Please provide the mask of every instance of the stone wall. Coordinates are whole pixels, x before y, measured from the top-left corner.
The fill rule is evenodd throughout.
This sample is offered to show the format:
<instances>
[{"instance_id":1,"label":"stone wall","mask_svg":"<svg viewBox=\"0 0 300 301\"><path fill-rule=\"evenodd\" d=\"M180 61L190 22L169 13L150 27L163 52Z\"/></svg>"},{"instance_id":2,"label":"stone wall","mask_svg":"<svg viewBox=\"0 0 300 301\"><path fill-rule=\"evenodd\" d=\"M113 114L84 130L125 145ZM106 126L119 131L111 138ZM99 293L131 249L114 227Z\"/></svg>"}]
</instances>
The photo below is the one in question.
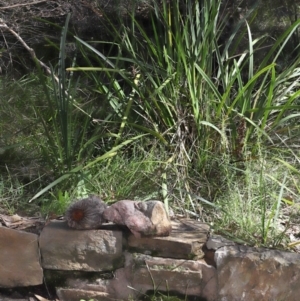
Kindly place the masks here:
<instances>
[{"instance_id":1,"label":"stone wall","mask_svg":"<svg viewBox=\"0 0 300 301\"><path fill-rule=\"evenodd\" d=\"M280 300L295 301L299 299L300 287L300 255L295 253L281 252L277 250L259 249L239 245L217 236L209 236L209 227L205 224L191 220L180 220L172 222L172 233L169 237L137 238L126 229L107 223L99 230L71 230L64 221L52 221L44 227L40 235L0 227L0 288L32 287L45 283L49 289L54 288L60 301L99 300L136 300L148 294L162 292L168 295L176 295L184 299L213 301L256 300ZM0 300L13 300L4 298L0 291Z\"/></svg>"}]
</instances>

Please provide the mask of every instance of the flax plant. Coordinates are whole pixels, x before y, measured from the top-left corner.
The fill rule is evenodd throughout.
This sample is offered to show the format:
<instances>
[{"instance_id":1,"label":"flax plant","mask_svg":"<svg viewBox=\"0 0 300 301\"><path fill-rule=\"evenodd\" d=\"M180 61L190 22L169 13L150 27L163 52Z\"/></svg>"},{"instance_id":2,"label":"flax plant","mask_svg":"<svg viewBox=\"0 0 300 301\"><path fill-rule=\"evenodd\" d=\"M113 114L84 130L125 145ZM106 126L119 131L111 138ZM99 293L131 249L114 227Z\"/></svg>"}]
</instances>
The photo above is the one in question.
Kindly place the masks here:
<instances>
[{"instance_id":1,"label":"flax plant","mask_svg":"<svg viewBox=\"0 0 300 301\"><path fill-rule=\"evenodd\" d=\"M77 87L77 83L73 82L72 76L68 78L65 69L65 59L66 61L65 47L69 17L68 15L65 26L62 31L59 56L58 73L56 78L56 70L51 66L52 73L50 82L45 76L41 75L40 77L44 90L45 97L47 102L47 108L38 110L37 113L43 126L45 136L47 140L47 144L41 144L42 150L44 157L52 168L56 175L60 175L67 171L71 170L76 161L80 162L82 153L86 145L85 135L89 125L90 117L86 114L82 113L75 105L75 100Z\"/></svg>"},{"instance_id":2,"label":"flax plant","mask_svg":"<svg viewBox=\"0 0 300 301\"><path fill-rule=\"evenodd\" d=\"M78 102L76 98L78 90L78 81L73 83L73 77L66 72L65 58L66 40L70 15L68 15L61 37L58 70L58 76L55 75L55 69L51 68L52 74L50 83L41 73L40 76L47 102L47 109L42 109L36 108L36 113L43 126L46 143L35 142L42 149L43 157L51 168L56 179L42 189L31 198L30 202L36 199L57 185L68 180L72 179L73 183L73 188L77 186L78 195L82 195L81 191L86 191L84 181L89 173L89 170L99 162L110 158L116 155L121 148L144 136L143 134L132 137L115 145L109 150L99 155L94 156L95 150L95 143L100 139L106 137L118 137L118 135L113 133L105 133L104 127L99 126L95 126L93 133L89 132L91 125L92 117L89 111Z\"/></svg>"},{"instance_id":3,"label":"flax plant","mask_svg":"<svg viewBox=\"0 0 300 301\"><path fill-rule=\"evenodd\" d=\"M155 141L165 146L164 150L168 152L168 159L161 163L162 169L161 179L162 197L167 207L171 192L175 186L186 205L196 211L198 202L216 208L211 200L193 196L190 180L195 171L215 168L211 162L217 162L217 172L241 172L245 178L245 171L241 168L233 165L237 162L259 161L265 148L275 147L279 135L296 135L299 113L299 58L297 57L284 69L278 68L278 62L286 45L299 27L299 20L290 26L261 57L261 50L267 37L255 37L251 31L251 22L255 17L254 10L238 19L226 39L222 36L227 25L227 17L221 14L221 0L201 1L177 1L154 1L147 28L138 22L133 11L129 23L118 29L111 26L115 40L109 44L115 49L114 55L105 55L90 44L78 38L83 54L87 57L92 54L99 66L91 66L68 68L69 71L85 72L95 82L95 89L109 104L119 125L115 138L115 147L127 139L127 135L146 133L153 135ZM269 199L262 188L259 200L260 232L265 243L280 209L282 189L274 204L264 201ZM218 205L223 215L231 216L222 203ZM172 177L174 169L179 177ZM261 180L265 176L259 173Z\"/></svg>"}]
</instances>

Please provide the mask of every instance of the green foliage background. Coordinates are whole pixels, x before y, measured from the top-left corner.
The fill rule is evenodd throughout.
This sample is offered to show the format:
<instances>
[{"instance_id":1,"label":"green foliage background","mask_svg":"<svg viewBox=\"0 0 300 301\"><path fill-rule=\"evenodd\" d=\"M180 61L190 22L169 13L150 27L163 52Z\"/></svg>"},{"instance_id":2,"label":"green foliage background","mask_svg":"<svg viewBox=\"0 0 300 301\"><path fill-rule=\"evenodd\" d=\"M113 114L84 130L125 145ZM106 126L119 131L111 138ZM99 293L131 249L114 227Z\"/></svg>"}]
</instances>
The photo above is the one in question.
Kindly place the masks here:
<instances>
[{"instance_id":1,"label":"green foliage background","mask_svg":"<svg viewBox=\"0 0 300 301\"><path fill-rule=\"evenodd\" d=\"M271 35L260 35L253 24L260 16L255 8L246 10L233 19L232 8L224 11L221 0L197 1L186 0L183 7L181 1L154 2L147 26L139 21L134 13L129 13L128 21L116 28L109 18L105 20L114 40L85 40L71 33L68 16L60 39L58 63L51 67L52 76L46 76L41 69L14 82L1 80L1 127L2 131L0 157L3 174L1 181L1 209L8 211L28 209L28 200L46 214L51 212L62 213L72 200L93 193L99 194L108 203L122 198L159 199L178 216L189 216L210 223L216 231L239 241L255 244L287 247L290 242L287 235L291 224L297 222L299 206L299 162L297 140L299 133L299 58L297 54L299 20L292 20L285 31L274 39ZM67 57L67 36L73 37L78 56ZM287 59L285 54L291 43L296 46ZM272 41L268 48L264 46Z\"/></svg>"}]
</instances>

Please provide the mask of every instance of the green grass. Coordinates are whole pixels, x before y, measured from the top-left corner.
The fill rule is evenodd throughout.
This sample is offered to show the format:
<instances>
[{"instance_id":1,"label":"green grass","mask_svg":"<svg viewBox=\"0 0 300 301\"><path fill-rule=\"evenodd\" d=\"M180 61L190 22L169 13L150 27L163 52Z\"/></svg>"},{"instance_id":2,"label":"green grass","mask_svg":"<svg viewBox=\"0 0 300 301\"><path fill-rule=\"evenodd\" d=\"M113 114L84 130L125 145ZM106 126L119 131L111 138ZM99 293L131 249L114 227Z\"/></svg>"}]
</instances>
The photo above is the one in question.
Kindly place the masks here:
<instances>
[{"instance_id":1,"label":"green grass","mask_svg":"<svg viewBox=\"0 0 300 301\"><path fill-rule=\"evenodd\" d=\"M14 148L13 164L6 164L9 171L13 167L20 171L22 163L26 168L31 165L24 159L29 158L39 166L38 173L26 183L20 182L32 204L40 202L44 213L54 211L61 214L73 199L84 197L90 193L97 193L108 203L121 199L160 199L176 213L209 222L217 232L248 244L281 247L288 244L287 229L294 220L299 208L299 155L297 143L299 132L299 57L286 63L285 68L278 68L288 42L298 29L300 21L296 21L276 40L262 60L258 54L265 37L253 38L251 23L255 16L254 12L246 16L248 21L241 19L223 45L219 45L219 39L226 22L226 17L220 21L220 0L205 1L203 7L199 1L186 0L186 16L180 9L178 0L170 4L163 0L161 8L154 5L152 14L149 18L150 34L132 15L130 21L119 31L110 24L114 41L85 41L75 36L78 49L87 65L77 66L75 59L72 66L66 66L64 60L52 68L52 78L41 74L26 77L8 85L3 83L1 89L7 101L2 103L0 149L12 157ZM60 57L64 58L68 18L60 41ZM104 45L112 49L105 54L98 50ZM24 94L10 92L17 87ZM11 120L15 115L17 122L12 125ZM12 131L19 133L11 138Z\"/></svg>"},{"instance_id":2,"label":"green grass","mask_svg":"<svg viewBox=\"0 0 300 301\"><path fill-rule=\"evenodd\" d=\"M0 202L0 206L2 213L8 212L10 214L14 214L15 212L15 207L16 205L24 195L23 187L18 182L14 183L13 183L11 179L5 179L1 176L0 183L0 193L1 197ZM11 201L13 198L14 202Z\"/></svg>"},{"instance_id":3,"label":"green grass","mask_svg":"<svg viewBox=\"0 0 300 301\"><path fill-rule=\"evenodd\" d=\"M111 203L121 199L136 199L140 200L157 199L161 199L161 193L159 173L161 162L150 153L144 156L136 155L130 160L126 155L118 156L108 164L105 162L98 164L96 168L91 169L86 173L80 173L75 181L78 185L74 185L67 190L58 190L49 201L43 203L44 205L43 212L58 210L62 214L72 200L85 197L92 193L97 194L107 203ZM55 201L52 200L54 196Z\"/></svg>"}]
</instances>

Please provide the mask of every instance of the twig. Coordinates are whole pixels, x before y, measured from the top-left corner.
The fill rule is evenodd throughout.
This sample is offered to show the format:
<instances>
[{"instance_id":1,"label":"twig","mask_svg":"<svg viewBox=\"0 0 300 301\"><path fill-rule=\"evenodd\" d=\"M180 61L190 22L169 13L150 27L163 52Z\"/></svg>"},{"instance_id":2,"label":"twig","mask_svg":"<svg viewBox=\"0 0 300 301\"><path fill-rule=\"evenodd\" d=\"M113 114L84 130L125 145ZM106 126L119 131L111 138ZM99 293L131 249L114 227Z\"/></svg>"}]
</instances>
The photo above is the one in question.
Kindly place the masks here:
<instances>
[{"instance_id":1,"label":"twig","mask_svg":"<svg viewBox=\"0 0 300 301\"><path fill-rule=\"evenodd\" d=\"M28 45L20 36L20 35L16 33L13 29L8 26L7 25L1 18L0 21L0 28L3 28L7 30L14 35L17 39L24 47L30 54L33 60L38 62L42 68L43 67L46 70L47 74L51 75L51 71L49 67L37 58L35 53L33 49L30 47ZM57 81L58 83L58 78L55 78Z\"/></svg>"},{"instance_id":2,"label":"twig","mask_svg":"<svg viewBox=\"0 0 300 301\"><path fill-rule=\"evenodd\" d=\"M4 34L3 33L2 29L1 28L2 37L3 35L4 42L8 50L9 47L6 39ZM9 53L10 63L12 64L13 59L12 61L12 55L10 51ZM2 73L1 66L0 68L0 73Z\"/></svg>"},{"instance_id":3,"label":"twig","mask_svg":"<svg viewBox=\"0 0 300 301\"><path fill-rule=\"evenodd\" d=\"M30 54L33 60L39 63L40 66L45 69L45 70L48 75L52 75L56 82L59 84L59 80L57 76L54 74L52 74L51 69L44 63L38 59L36 55L34 50L30 47L28 45L21 37L19 34L18 34L3 21L4 20L0 18L0 29L2 28L7 30L14 35L17 39L24 47ZM82 112L88 116L91 117L91 115L86 112L82 109L80 107L74 99L68 93L68 91L65 91L65 94L74 100L74 106Z\"/></svg>"},{"instance_id":4,"label":"twig","mask_svg":"<svg viewBox=\"0 0 300 301\"><path fill-rule=\"evenodd\" d=\"M0 7L0 11L1 10L9 9L22 6L34 5L40 3L48 1L46 0L40 0L42 1L38 1L29 3L25 3L13 5L12 6Z\"/></svg>"}]
</instances>

